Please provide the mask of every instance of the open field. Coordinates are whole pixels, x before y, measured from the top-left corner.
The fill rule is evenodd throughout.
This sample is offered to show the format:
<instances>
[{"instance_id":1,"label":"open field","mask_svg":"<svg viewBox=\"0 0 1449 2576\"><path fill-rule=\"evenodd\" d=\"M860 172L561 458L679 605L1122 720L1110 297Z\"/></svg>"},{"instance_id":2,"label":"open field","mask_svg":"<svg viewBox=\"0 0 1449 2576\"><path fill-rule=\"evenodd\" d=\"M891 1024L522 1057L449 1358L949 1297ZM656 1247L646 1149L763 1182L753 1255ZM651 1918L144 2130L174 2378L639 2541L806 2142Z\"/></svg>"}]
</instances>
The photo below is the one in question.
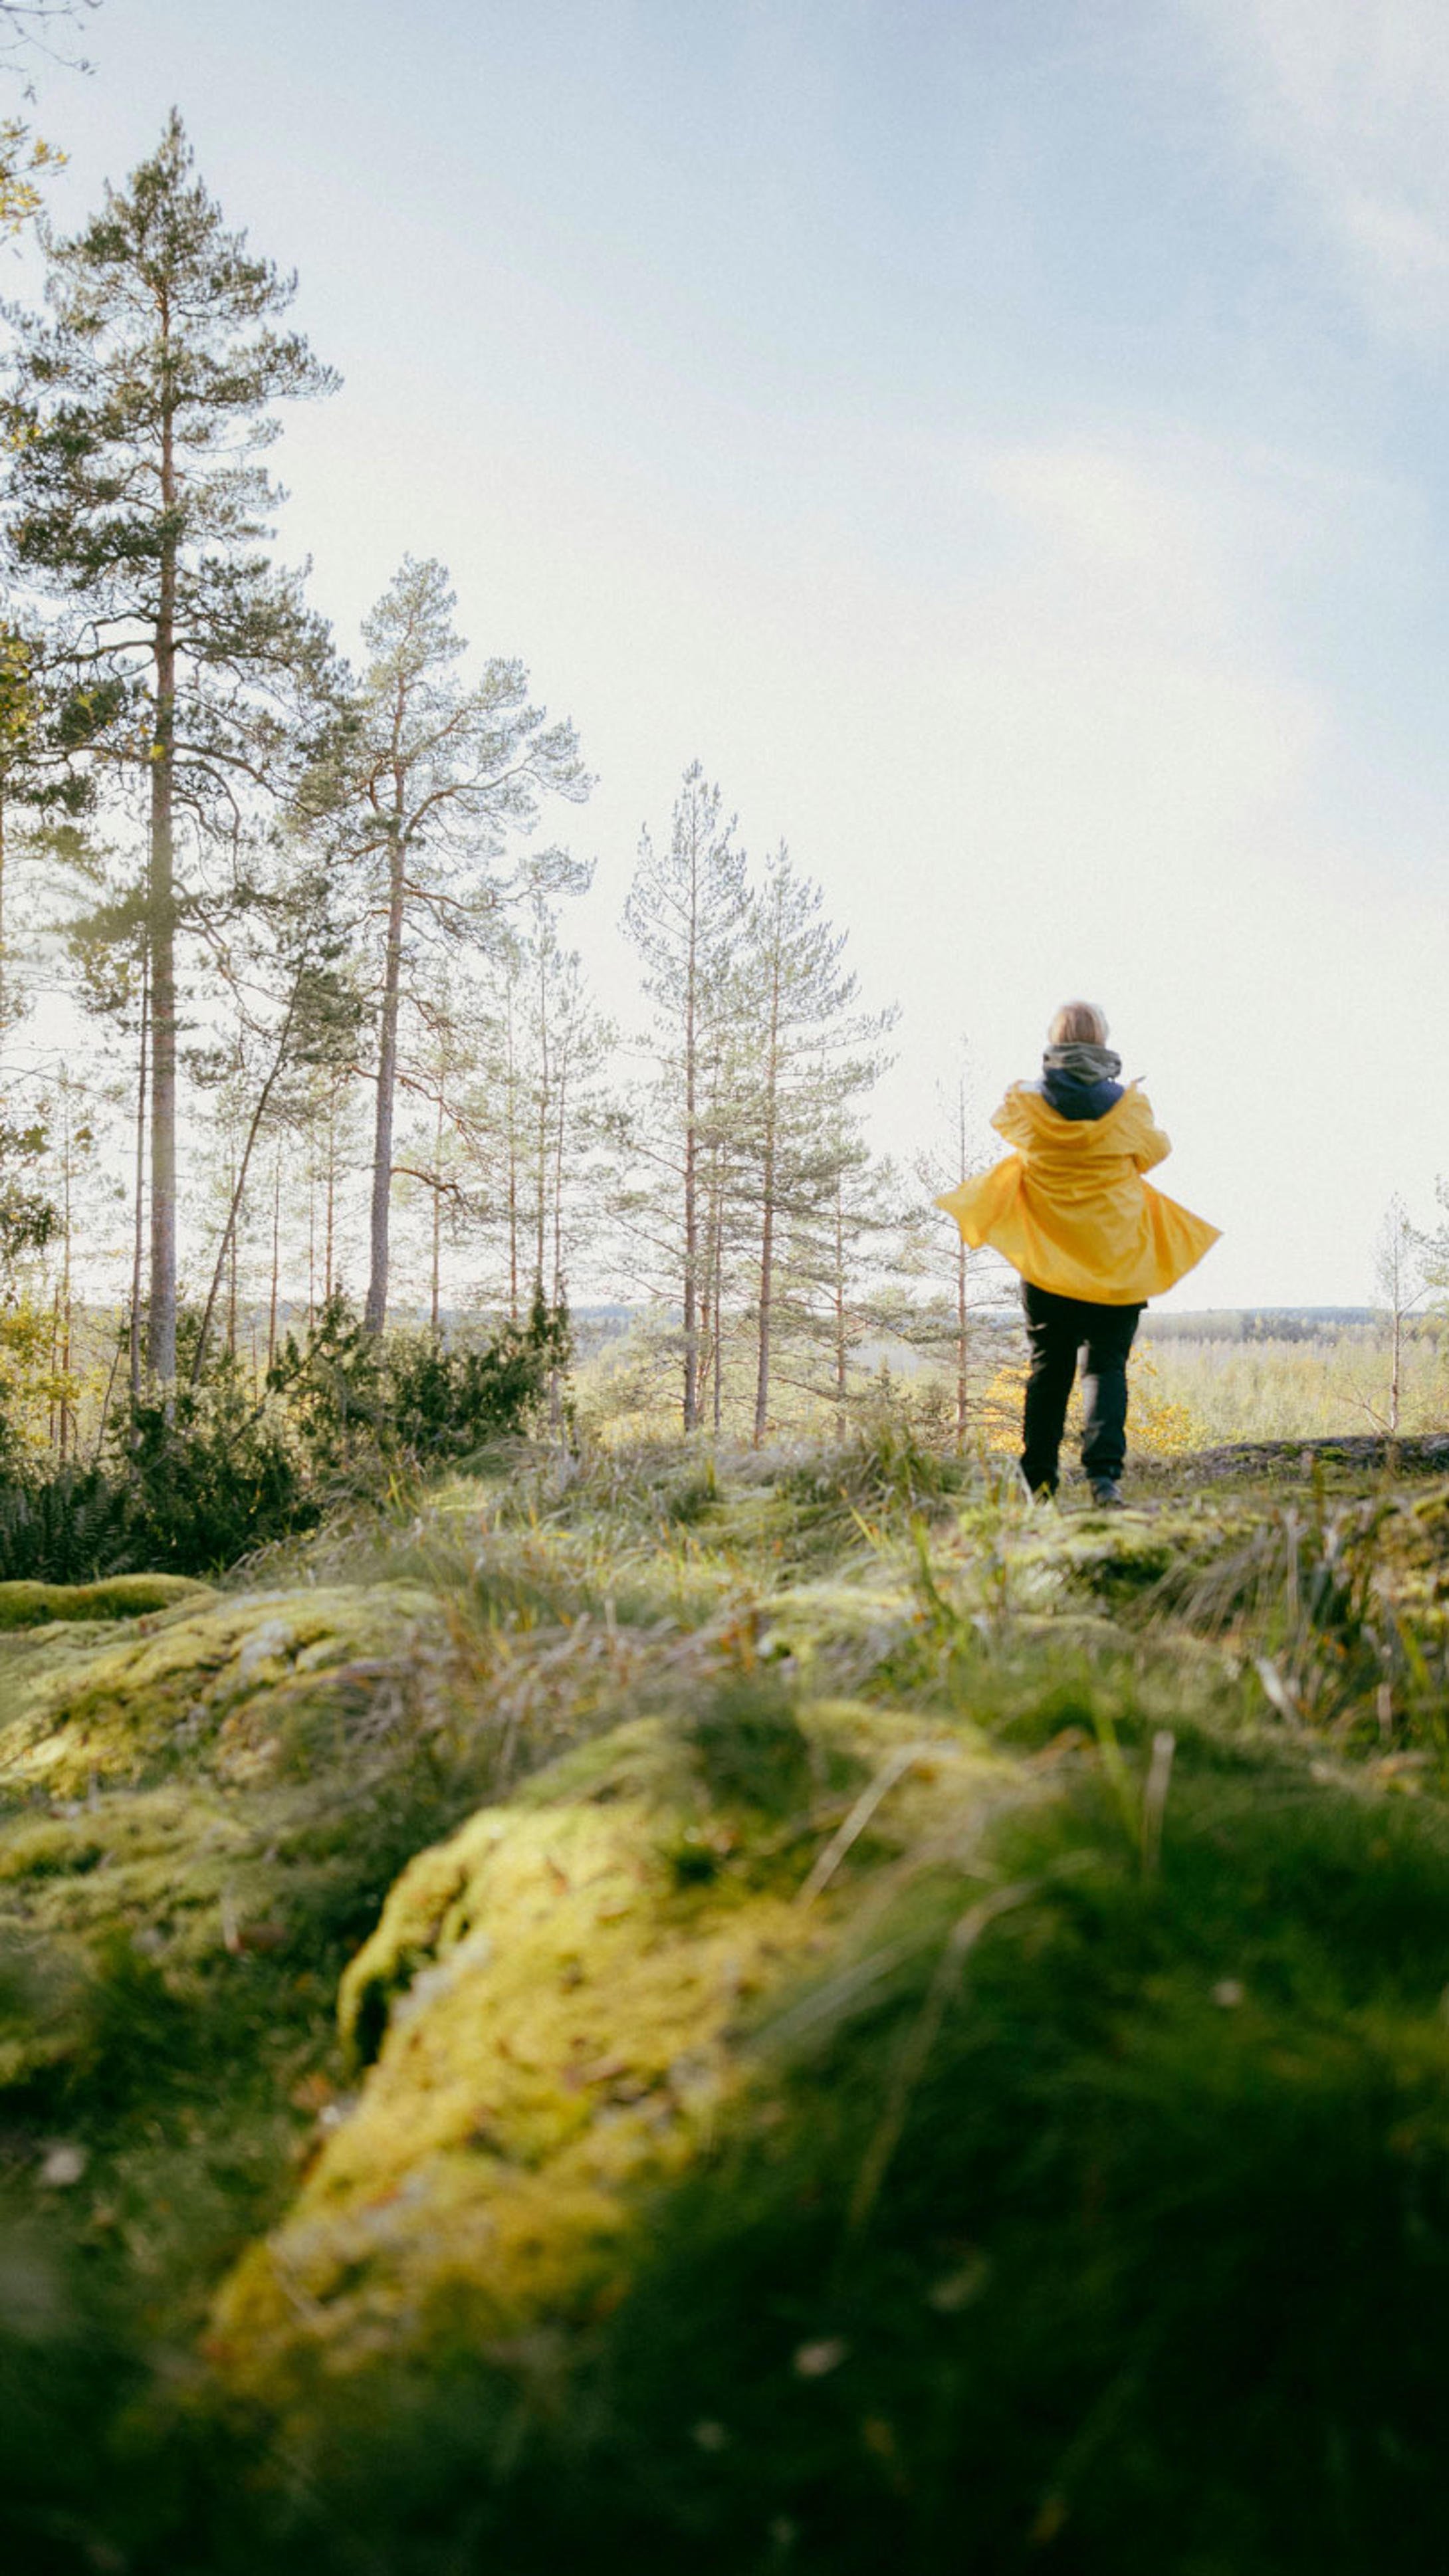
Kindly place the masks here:
<instances>
[{"instance_id":1,"label":"open field","mask_svg":"<svg viewBox=\"0 0 1449 2576\"><path fill-rule=\"evenodd\" d=\"M4 2195L0 2528L23 2569L553 2570L565 2565L876 2568L1438 2569L1447 2535L1439 2456L1449 2254L1449 1491L1431 1454L1255 1456L1143 1472L1129 1511L1043 1510L884 1433L839 1449L515 1458L206 1587L0 1600L0 1816Z\"/></svg>"}]
</instances>

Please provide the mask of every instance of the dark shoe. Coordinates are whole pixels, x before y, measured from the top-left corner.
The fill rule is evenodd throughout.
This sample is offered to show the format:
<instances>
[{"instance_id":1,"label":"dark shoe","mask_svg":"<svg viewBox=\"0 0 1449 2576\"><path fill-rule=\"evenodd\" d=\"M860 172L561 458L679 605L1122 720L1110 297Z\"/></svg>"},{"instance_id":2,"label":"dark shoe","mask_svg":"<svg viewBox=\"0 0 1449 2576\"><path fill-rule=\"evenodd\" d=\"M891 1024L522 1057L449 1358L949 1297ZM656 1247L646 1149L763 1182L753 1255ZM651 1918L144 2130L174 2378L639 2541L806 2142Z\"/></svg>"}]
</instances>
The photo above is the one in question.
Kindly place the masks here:
<instances>
[{"instance_id":1,"label":"dark shoe","mask_svg":"<svg viewBox=\"0 0 1449 2576\"><path fill-rule=\"evenodd\" d=\"M1092 1479L1092 1492L1094 1503L1101 1508L1124 1508L1124 1498L1118 1484L1113 1480L1105 1478Z\"/></svg>"}]
</instances>

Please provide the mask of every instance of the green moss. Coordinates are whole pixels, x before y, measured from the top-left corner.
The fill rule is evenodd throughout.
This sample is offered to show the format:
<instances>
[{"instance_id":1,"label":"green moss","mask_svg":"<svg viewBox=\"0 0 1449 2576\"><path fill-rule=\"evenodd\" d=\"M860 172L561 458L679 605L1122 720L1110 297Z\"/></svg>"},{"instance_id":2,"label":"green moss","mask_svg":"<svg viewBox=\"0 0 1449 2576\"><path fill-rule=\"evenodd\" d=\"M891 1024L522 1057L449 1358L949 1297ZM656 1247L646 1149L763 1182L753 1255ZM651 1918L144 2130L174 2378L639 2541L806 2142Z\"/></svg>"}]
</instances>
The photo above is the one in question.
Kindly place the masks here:
<instances>
[{"instance_id":1,"label":"green moss","mask_svg":"<svg viewBox=\"0 0 1449 2576\"><path fill-rule=\"evenodd\" d=\"M218 2302L212 2350L237 2385L287 2404L316 2377L364 2369L380 2344L475 2334L513 2334L560 2313L579 2321L617 2293L637 2258L642 2199L706 2150L723 2108L754 2080L746 2035L765 1998L811 1959L829 1955L863 1864L874 1870L921 1832L927 1815L962 1826L1011 1776L967 1736L921 1747L915 1729L857 1705L825 1704L788 1713L758 1693L744 1710L738 1772L713 1739L732 1703L716 1701L705 1728L643 1720L537 1778L511 1806L487 1809L405 1871L341 1987L342 2032L355 2053L374 2060L357 2107L327 2143L286 2228L248 2257ZM797 1902L809 1868L853 1802L835 1792L812 1804L817 1781L859 1782L867 1765L882 1776L882 1797L817 1904ZM677 1857L692 1835L714 1865L682 1874Z\"/></svg>"},{"instance_id":2,"label":"green moss","mask_svg":"<svg viewBox=\"0 0 1449 2576\"><path fill-rule=\"evenodd\" d=\"M124 2139L148 2087L158 2103L172 2081L216 2103L218 2158L260 2133L259 2168L277 2188L277 2155L304 2125L282 2100L257 2103L275 2048L292 2067L324 2064L334 2052L327 2009L340 1965L371 1925L395 1870L477 1795L477 1774L448 1733L463 1675L447 1617L435 1598L412 1589L338 1589L293 1595L191 1596L145 1624L60 1623L0 1639L0 1952L25 1967L0 1993L0 2088L13 2135L79 2127L99 2177L116 2158L166 2163L170 2148ZM180 2263L175 2294L188 2303L198 2295L189 2255ZM258 2056L257 2011L263 2009L269 2033Z\"/></svg>"},{"instance_id":3,"label":"green moss","mask_svg":"<svg viewBox=\"0 0 1449 2576\"><path fill-rule=\"evenodd\" d=\"M1431 2482L1449 2272L1443 1654L1444 1498L1328 1500L1323 1485L1231 1486L1113 1516L1027 1510L969 1471L932 1481L890 1441L848 1460L559 1460L472 1480L291 1552L287 1582L150 1613L143 1629L84 1618L0 1635L0 2142L66 2294L124 2322L95 2334L125 2421L76 2419L107 2487L82 2535L89 2563L348 2576L364 2561L434 2576L465 2566L867 2569L1143 2565L1266 2576L1377 2564L1438 2576Z\"/></svg>"},{"instance_id":4,"label":"green moss","mask_svg":"<svg viewBox=\"0 0 1449 2576\"><path fill-rule=\"evenodd\" d=\"M686 1731L712 1798L722 1806L736 1804L770 1813L797 1811L809 1796L811 1751L790 1691L778 1673L768 1671L726 1683L686 1717Z\"/></svg>"},{"instance_id":5,"label":"green moss","mask_svg":"<svg viewBox=\"0 0 1449 2576\"><path fill-rule=\"evenodd\" d=\"M49 1656L0 1649L0 1671L9 1670L8 1704L0 1728L0 1790L69 1798L103 1781L137 1786L178 1766L201 1767L238 1784L292 1757L306 1761L309 1732L323 1708L330 1713L332 1753L345 1753L349 1711L366 1714L390 1675L397 1690L423 1696L446 1664L449 1635L436 1598L416 1588L390 1587L184 1599L136 1628L77 1636L73 1651L57 1640Z\"/></svg>"},{"instance_id":6,"label":"green moss","mask_svg":"<svg viewBox=\"0 0 1449 2576\"><path fill-rule=\"evenodd\" d=\"M128 1574L74 1586L28 1581L0 1581L0 1631L58 1621L103 1621L144 1616L173 1606L179 1601L209 1594L210 1587L188 1578L163 1574Z\"/></svg>"},{"instance_id":7,"label":"green moss","mask_svg":"<svg viewBox=\"0 0 1449 2576\"><path fill-rule=\"evenodd\" d=\"M560 2454L535 2397L536 2477L521 2479L500 2520L537 2512L561 2563L592 2521L638 2552L723 2570L745 2565L760 2526L788 2524L801 2568L862 2576L904 2549L921 2569L1031 2566L1058 2533L1069 2566L1099 2576L1127 2566L1300 2569L1373 2565L1389 2534L1396 2565L1433 2569L1449 2139L1449 2038L1435 1989L1449 1917L1441 1833L1328 1789L1305 1807L1301 1779L1266 1769L1245 1806L1215 1786L1184 1782L1158 1880L1143 1881L1105 1803L1091 1795L1022 1815L998 1849L1017 1899L963 1943L973 1913L944 1875L917 1881L779 2031L777 2093L730 2114L717 2156L655 2209L647 2259L607 2329L598 2373L577 2345L568 2402L591 2431L565 2488L547 2482ZM1366 2374L1375 2391L1367 2419L1345 2395Z\"/></svg>"}]
</instances>

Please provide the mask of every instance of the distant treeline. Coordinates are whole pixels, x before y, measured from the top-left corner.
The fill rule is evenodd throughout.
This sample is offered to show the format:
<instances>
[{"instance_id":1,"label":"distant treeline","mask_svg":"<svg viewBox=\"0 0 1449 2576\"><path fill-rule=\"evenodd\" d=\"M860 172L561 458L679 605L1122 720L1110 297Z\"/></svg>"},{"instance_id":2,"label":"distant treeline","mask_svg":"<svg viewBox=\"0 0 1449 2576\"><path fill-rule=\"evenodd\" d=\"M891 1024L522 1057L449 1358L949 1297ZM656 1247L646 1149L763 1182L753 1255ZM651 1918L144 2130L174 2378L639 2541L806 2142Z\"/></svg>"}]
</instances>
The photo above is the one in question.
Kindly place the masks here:
<instances>
[{"instance_id":1,"label":"distant treeline","mask_svg":"<svg viewBox=\"0 0 1449 2576\"><path fill-rule=\"evenodd\" d=\"M1307 1342L1338 1338L1341 1334L1373 1325L1379 1319L1373 1308L1358 1306L1305 1306L1206 1310L1190 1312L1155 1313L1149 1308L1141 1330L1158 1341Z\"/></svg>"}]
</instances>

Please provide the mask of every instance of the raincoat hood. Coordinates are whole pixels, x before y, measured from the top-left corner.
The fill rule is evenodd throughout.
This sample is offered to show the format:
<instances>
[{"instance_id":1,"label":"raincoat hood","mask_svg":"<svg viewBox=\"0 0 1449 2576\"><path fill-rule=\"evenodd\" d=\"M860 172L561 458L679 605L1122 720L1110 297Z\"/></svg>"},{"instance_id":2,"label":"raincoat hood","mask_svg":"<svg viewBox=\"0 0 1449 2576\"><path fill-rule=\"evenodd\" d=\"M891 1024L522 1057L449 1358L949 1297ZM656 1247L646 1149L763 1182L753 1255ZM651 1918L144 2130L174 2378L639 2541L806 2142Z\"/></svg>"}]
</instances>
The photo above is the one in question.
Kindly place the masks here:
<instances>
[{"instance_id":1,"label":"raincoat hood","mask_svg":"<svg viewBox=\"0 0 1449 2576\"><path fill-rule=\"evenodd\" d=\"M1220 1231L1153 1188L1142 1176L1170 1153L1170 1140L1155 1124L1146 1095L1134 1084L1098 1119L1068 1119L1039 1092L1020 1085L1010 1089L991 1123L1015 1150L983 1176L965 1181L935 1202L955 1217L964 1240L973 1247L990 1242L1028 1282L1055 1293L1105 1304L1136 1304L1163 1292L1195 1265L1217 1239Z\"/></svg>"}]
</instances>

